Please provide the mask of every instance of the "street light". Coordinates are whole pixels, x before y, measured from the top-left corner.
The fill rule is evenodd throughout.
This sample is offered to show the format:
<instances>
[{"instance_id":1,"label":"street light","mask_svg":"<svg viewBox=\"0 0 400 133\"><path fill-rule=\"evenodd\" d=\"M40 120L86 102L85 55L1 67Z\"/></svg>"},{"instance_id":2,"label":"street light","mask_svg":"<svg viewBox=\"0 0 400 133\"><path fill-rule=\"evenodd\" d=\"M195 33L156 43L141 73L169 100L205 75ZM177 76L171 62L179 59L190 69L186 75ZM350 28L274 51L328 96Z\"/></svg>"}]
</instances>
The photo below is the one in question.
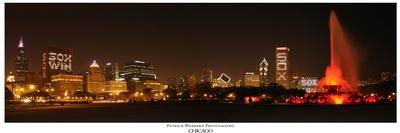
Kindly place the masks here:
<instances>
[{"instance_id":1,"label":"street light","mask_svg":"<svg viewBox=\"0 0 400 133\"><path fill-rule=\"evenodd\" d=\"M29 89L31 90L35 89L35 86L33 85L29 85Z\"/></svg>"}]
</instances>

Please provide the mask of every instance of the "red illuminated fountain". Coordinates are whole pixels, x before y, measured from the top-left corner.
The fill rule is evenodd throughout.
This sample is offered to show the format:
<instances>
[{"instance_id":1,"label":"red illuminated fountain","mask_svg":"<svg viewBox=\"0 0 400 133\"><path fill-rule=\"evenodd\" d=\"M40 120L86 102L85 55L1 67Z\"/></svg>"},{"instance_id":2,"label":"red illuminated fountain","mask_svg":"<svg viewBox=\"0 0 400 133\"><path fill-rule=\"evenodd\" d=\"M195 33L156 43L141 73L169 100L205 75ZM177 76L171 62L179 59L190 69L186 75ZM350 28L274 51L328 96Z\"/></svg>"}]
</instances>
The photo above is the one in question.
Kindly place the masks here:
<instances>
[{"instance_id":1,"label":"red illuminated fountain","mask_svg":"<svg viewBox=\"0 0 400 133\"><path fill-rule=\"evenodd\" d=\"M327 94L327 103L336 104L342 104L347 102L345 101L349 101L350 93L354 92L358 92L357 82L358 80L357 66L358 62L358 57L356 52L352 45L351 41L346 34L346 33L339 22L335 12L331 10L329 23L330 29L330 44L331 64L326 69L325 77L322 78L316 86L317 92Z\"/></svg>"}]
</instances>

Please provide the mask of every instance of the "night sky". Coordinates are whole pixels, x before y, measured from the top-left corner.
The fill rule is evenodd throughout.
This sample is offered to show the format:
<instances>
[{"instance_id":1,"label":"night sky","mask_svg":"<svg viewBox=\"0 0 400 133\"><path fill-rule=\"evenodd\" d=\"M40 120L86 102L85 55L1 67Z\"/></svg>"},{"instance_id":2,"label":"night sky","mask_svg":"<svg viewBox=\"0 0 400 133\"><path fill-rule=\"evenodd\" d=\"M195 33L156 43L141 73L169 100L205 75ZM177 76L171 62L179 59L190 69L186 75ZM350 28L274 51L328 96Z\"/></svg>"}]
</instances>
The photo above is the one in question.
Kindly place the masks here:
<instances>
[{"instance_id":1,"label":"night sky","mask_svg":"<svg viewBox=\"0 0 400 133\"><path fill-rule=\"evenodd\" d=\"M379 75L383 71L396 72L396 4L13 4L7 3L5 11L5 40L6 73L15 69L15 59L18 39L23 36L25 44L25 51L28 57L30 71L40 72L41 60L40 50L49 46L64 48L70 48L74 50L73 61L73 71L77 73L88 70L89 64L95 59L102 67L108 62L116 62L123 63L133 60L141 60L155 65L157 76L163 81L170 77L182 76L193 71L199 81L203 69L209 66L214 72L214 77L218 74L225 73L231 77L233 81L244 78L244 72L255 72L259 63L265 57L269 63L269 79L273 81L275 74L275 46L286 46L290 48L290 69L294 75L323 77L325 69L329 64L329 31L328 22L330 10L334 9L343 26L357 43L358 50L362 59L360 66L361 79Z\"/></svg>"}]
</instances>

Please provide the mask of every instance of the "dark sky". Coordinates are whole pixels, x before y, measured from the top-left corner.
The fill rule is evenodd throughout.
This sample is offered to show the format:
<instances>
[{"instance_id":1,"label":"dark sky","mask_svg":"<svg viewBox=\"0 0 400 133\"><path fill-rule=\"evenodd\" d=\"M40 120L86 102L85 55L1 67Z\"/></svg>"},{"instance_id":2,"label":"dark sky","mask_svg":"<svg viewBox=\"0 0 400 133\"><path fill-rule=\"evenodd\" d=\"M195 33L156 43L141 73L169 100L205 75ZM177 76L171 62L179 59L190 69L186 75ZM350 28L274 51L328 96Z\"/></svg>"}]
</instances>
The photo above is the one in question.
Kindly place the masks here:
<instances>
[{"instance_id":1,"label":"dark sky","mask_svg":"<svg viewBox=\"0 0 400 133\"><path fill-rule=\"evenodd\" d=\"M215 75L223 72L232 77L234 81L243 78L245 72L254 72L264 56L270 64L270 81L275 75L275 46L286 46L290 48L291 73L301 76L322 76L329 63L329 31L328 22L330 10L334 9L343 26L357 42L357 46L362 58L360 69L362 79L377 75L383 71L396 72L396 4L390 4L13 4L7 3L5 11L6 43L5 41L6 72L13 71L17 44L19 37L23 35L30 69L36 72L40 72L40 50L49 46L64 48L70 48L74 50L73 61L73 72L87 71L92 60L96 59L102 67L106 62L114 61L122 63L132 60L142 60L155 65L157 69L156 73L161 80L165 80L169 77L181 76L194 71L198 80L204 68L209 67L213 69Z\"/></svg>"}]
</instances>

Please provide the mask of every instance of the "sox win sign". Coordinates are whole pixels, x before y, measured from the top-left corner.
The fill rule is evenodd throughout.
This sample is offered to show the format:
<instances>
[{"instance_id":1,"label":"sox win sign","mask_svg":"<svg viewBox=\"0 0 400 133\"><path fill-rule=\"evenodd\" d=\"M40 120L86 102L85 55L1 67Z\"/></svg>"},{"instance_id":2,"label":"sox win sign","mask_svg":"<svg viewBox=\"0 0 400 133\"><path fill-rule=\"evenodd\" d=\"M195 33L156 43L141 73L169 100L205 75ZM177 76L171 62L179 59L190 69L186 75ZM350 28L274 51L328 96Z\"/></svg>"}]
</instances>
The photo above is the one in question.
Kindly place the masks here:
<instances>
[{"instance_id":1,"label":"sox win sign","mask_svg":"<svg viewBox=\"0 0 400 133\"><path fill-rule=\"evenodd\" d=\"M46 77L46 72L47 70L64 71L68 71L68 72L72 71L72 61L71 59L72 55L70 54L61 53L53 52L49 52L47 53L43 53L42 56L42 63L43 77Z\"/></svg>"}]
</instances>

